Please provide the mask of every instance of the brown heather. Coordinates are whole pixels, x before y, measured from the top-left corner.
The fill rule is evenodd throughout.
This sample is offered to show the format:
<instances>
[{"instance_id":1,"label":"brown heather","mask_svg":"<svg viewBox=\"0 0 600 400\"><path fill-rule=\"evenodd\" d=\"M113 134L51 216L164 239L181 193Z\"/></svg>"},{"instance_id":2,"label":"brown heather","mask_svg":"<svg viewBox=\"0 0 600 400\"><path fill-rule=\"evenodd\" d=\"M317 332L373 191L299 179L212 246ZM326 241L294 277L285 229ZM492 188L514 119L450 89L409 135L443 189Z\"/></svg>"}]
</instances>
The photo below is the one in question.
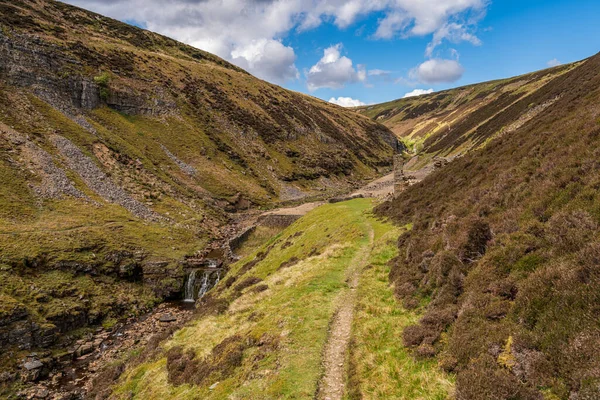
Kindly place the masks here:
<instances>
[{"instance_id":1,"label":"brown heather","mask_svg":"<svg viewBox=\"0 0 600 400\"><path fill-rule=\"evenodd\" d=\"M591 399L600 397L600 378L598 349L600 342L600 191L600 58L597 54L536 91L533 106L559 98L535 117L517 129L489 142L484 148L468 153L404 192L395 200L378 206L377 213L403 224L412 223L412 230L399 237L400 256L394 260L390 276L397 296L405 306L422 308L426 313L419 323L404 330L403 341L420 357L437 355L441 367L456 373L456 399ZM435 143L450 141L445 147L457 145L463 139L440 134L431 136L425 144L429 151L435 151Z\"/></svg>"}]
</instances>

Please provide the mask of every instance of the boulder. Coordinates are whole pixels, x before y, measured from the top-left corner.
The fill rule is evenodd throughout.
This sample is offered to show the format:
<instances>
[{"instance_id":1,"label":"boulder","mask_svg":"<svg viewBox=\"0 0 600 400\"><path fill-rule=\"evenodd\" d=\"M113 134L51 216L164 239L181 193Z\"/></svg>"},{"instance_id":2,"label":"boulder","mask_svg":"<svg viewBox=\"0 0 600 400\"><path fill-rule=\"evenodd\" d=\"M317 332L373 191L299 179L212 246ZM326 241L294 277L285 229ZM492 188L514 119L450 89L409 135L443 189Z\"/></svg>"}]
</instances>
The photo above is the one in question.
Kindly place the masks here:
<instances>
[{"instance_id":1,"label":"boulder","mask_svg":"<svg viewBox=\"0 0 600 400\"><path fill-rule=\"evenodd\" d=\"M169 313L168 314L164 314L159 317L159 321L162 322L168 323L176 321L177 319L176 317Z\"/></svg>"},{"instance_id":2,"label":"boulder","mask_svg":"<svg viewBox=\"0 0 600 400\"><path fill-rule=\"evenodd\" d=\"M43 367L43 363L41 361L37 360L31 360L33 361L28 361L23 364L23 366L26 370L30 371L41 368Z\"/></svg>"},{"instance_id":3,"label":"boulder","mask_svg":"<svg viewBox=\"0 0 600 400\"><path fill-rule=\"evenodd\" d=\"M87 342L78 347L75 353L76 358L77 357L81 357L88 354L92 353L95 349L94 343L90 342Z\"/></svg>"},{"instance_id":4,"label":"boulder","mask_svg":"<svg viewBox=\"0 0 600 400\"><path fill-rule=\"evenodd\" d=\"M21 382L36 382L43 379L47 377L49 372L47 367L45 369L45 364L41 361L37 359L29 359L21 365L23 368L21 372Z\"/></svg>"}]
</instances>

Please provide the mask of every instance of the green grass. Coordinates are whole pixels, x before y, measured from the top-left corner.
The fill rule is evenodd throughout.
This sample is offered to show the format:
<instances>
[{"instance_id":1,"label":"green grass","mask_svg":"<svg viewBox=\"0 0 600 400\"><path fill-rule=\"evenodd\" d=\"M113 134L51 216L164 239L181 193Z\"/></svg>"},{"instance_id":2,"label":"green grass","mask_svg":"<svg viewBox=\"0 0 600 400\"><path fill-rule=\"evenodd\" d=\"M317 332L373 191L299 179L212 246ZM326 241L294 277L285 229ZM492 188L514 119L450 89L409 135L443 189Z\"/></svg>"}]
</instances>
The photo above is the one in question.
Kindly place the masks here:
<instances>
[{"instance_id":1,"label":"green grass","mask_svg":"<svg viewBox=\"0 0 600 400\"><path fill-rule=\"evenodd\" d=\"M416 360L402 344L402 332L404 328L417 322L420 316L417 312L407 310L400 306L391 290L388 277L390 260L396 256L398 251L396 240L400 230L387 224L372 220L372 224L375 230L375 245L370 258L368 267L362 272L358 290L358 302L353 325L353 338L350 356L349 399L446 399L453 391L453 377L441 372L435 360Z\"/></svg>"},{"instance_id":2,"label":"green grass","mask_svg":"<svg viewBox=\"0 0 600 400\"><path fill-rule=\"evenodd\" d=\"M375 220L370 214L371 200L360 199L348 202L324 205L312 211L233 266L228 275L238 277L230 288L225 287L226 278L215 290L221 297L233 299L226 313L199 319L174 334L173 338L163 344L165 350L180 346L186 351L192 351L200 361L226 338L239 335L247 340L261 340L276 344L267 353L259 346L246 348L241 363L227 376L214 375L198 386L187 384L176 386L169 382L166 355L133 368L124 374L114 393L117 398L162 399L312 399L323 372L321 360L330 322L342 295L349 289L347 283L349 268L360 254L370 250L369 232L374 229L376 253L370 256L373 263L380 264L395 254L389 240L398 232L391 225ZM385 359L386 368L392 368L396 356L400 357L396 368L410 366L401 377L411 379L406 392L441 397L452 384L437 371L435 364L410 361L410 356L402 350L398 335L406 323L415 320L418 316L399 312L391 291L381 273L373 283L370 274L375 270L366 270L360 303L373 300L389 333L380 345L381 338L370 337L371 344L360 342L356 351L365 351L368 345L392 349ZM387 382L379 393L398 394L393 378L384 378L380 369L371 376L371 365L357 370L361 381L369 379L377 385L376 377ZM250 287L237 294L234 286L248 277L259 277L269 288L256 294ZM355 332L368 331L374 327L367 324L361 310L355 324ZM267 252L265 258L245 273L241 268L258 254ZM297 264L281 269L281 264L294 258L298 259ZM373 299L367 298L366 293L374 289L382 292ZM218 382L212 391L208 387ZM415 387L421 384L419 392Z\"/></svg>"}]
</instances>

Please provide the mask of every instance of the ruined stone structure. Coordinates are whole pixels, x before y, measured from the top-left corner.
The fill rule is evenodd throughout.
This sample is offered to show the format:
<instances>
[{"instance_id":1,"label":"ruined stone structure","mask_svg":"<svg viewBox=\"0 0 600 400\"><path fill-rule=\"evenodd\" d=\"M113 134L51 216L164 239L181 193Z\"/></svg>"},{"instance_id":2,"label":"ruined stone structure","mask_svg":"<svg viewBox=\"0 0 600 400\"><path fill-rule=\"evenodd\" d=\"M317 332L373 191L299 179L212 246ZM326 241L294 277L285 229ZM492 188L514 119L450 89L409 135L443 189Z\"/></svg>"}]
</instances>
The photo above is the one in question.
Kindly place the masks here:
<instances>
[{"instance_id":1,"label":"ruined stone structure","mask_svg":"<svg viewBox=\"0 0 600 400\"><path fill-rule=\"evenodd\" d=\"M393 159L394 187L394 196L395 196L406 188L407 184L405 177L403 167L404 169L405 160L402 154L396 154Z\"/></svg>"}]
</instances>

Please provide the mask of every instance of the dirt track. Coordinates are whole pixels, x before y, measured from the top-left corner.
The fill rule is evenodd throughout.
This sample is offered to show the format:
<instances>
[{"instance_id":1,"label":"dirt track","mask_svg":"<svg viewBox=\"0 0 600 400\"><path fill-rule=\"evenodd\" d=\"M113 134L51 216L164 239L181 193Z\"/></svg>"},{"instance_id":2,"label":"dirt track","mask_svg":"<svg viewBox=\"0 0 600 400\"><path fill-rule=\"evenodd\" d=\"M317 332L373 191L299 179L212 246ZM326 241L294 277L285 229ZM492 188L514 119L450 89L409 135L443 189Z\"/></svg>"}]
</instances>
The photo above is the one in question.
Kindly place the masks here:
<instances>
[{"instance_id":1,"label":"dirt track","mask_svg":"<svg viewBox=\"0 0 600 400\"><path fill-rule=\"evenodd\" d=\"M342 399L346 391L345 376L347 367L346 362L346 356L351 336L352 325L356 303L356 289L358 285L361 270L366 266L373 246L374 236L373 228L369 226L369 240L359 251L352 261L352 265L349 265L347 281L350 288L338 299L339 305L331 324L328 339L325 348L322 361L325 371L319 385L317 398L324 400L335 400Z\"/></svg>"}]
</instances>

